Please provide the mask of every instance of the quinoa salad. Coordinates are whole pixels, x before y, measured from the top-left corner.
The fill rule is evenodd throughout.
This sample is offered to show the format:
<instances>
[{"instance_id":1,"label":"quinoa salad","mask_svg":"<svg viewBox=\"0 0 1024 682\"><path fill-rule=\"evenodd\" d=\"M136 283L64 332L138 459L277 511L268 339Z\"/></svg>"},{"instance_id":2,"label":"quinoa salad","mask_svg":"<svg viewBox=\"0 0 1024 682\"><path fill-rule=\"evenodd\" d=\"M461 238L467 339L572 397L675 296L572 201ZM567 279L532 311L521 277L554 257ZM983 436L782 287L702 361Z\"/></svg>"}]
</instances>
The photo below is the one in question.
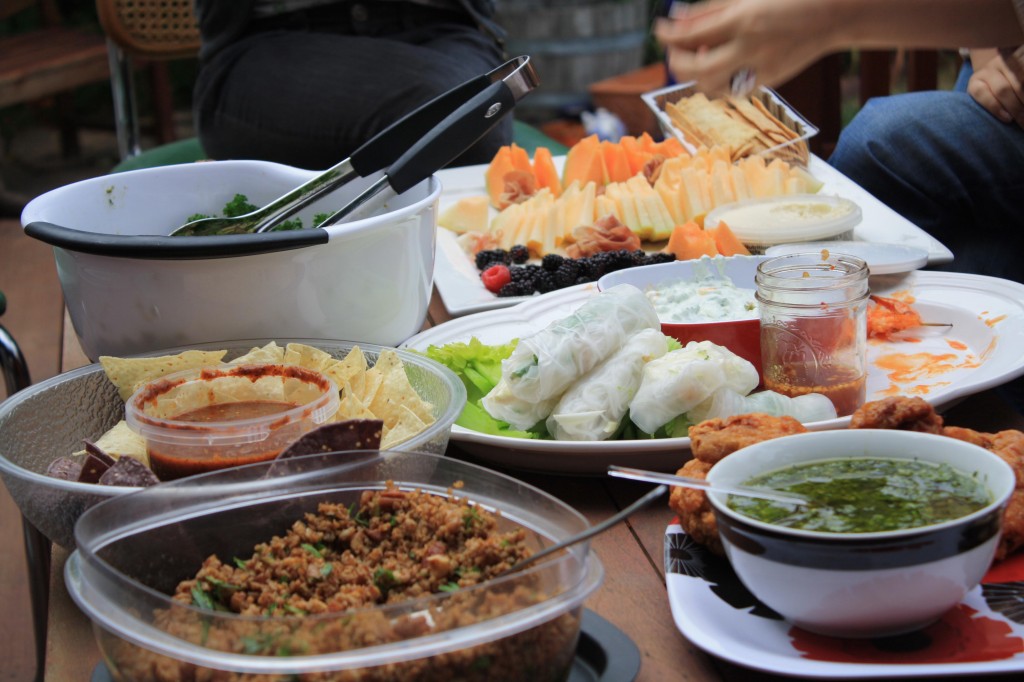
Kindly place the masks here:
<instances>
[{"instance_id":1,"label":"quinoa salad","mask_svg":"<svg viewBox=\"0 0 1024 682\"><path fill-rule=\"evenodd\" d=\"M214 650L260 656L301 656L344 651L416 638L501 616L543 601L549 595L528 575L499 583L491 589L470 589L492 579L531 554L525 529L455 494L459 483L446 496L398 488L389 481L384 489L364 491L353 505L325 503L292 524L288 532L256 546L249 557L208 557L194 577L179 583L173 600L186 608L158 611L153 624L182 639ZM563 680L569 673L579 627L578 613L573 612L509 637L427 658L347 671L275 676L214 671L165 657L120 640L116 679L143 681L342 680ZM209 618L210 612L241 617Z\"/></svg>"}]
</instances>

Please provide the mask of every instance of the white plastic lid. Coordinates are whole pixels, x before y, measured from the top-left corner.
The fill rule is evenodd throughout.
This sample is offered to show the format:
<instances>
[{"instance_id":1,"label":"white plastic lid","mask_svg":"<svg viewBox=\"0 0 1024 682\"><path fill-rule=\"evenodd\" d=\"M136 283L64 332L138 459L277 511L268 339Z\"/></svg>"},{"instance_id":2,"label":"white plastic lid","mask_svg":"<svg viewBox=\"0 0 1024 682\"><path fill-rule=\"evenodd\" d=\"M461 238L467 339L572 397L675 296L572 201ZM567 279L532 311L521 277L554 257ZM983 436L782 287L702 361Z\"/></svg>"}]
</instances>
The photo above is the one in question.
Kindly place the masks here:
<instances>
[{"instance_id":1,"label":"white plastic lid","mask_svg":"<svg viewBox=\"0 0 1024 682\"><path fill-rule=\"evenodd\" d=\"M750 247L765 247L778 244L851 237L854 226L860 222L862 216L860 207L851 200L837 196L808 194L795 194L762 199L748 200L722 205L708 213L705 220L705 227L714 227L723 221L741 242Z\"/></svg>"},{"instance_id":2,"label":"white plastic lid","mask_svg":"<svg viewBox=\"0 0 1024 682\"><path fill-rule=\"evenodd\" d=\"M871 275L899 273L915 270L927 264L929 255L926 250L908 245L859 241L823 241L819 242L791 243L773 246L766 249L765 255L777 256L806 251L812 252L827 249L832 253L841 253L858 257L866 261Z\"/></svg>"}]
</instances>

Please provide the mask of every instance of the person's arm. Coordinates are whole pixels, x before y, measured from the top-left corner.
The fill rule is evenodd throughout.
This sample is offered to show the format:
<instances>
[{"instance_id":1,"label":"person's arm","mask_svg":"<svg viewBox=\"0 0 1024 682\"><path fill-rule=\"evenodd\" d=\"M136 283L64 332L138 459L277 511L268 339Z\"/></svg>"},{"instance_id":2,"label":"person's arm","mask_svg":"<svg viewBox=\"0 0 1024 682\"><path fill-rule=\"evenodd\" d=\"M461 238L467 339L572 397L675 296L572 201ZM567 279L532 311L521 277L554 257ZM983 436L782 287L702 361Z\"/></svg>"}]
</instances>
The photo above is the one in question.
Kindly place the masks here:
<instances>
[{"instance_id":1,"label":"person's arm","mask_svg":"<svg viewBox=\"0 0 1024 682\"><path fill-rule=\"evenodd\" d=\"M677 80L697 80L704 90L725 90L732 74L744 68L755 68L759 83L773 85L784 82L824 54L848 48L904 47L908 48L971 47L1024 44L1024 34L1014 5L1022 0L711 0L691 5L679 4L672 18L657 21L654 35L668 50L668 66Z\"/></svg>"},{"instance_id":2,"label":"person's arm","mask_svg":"<svg viewBox=\"0 0 1024 682\"><path fill-rule=\"evenodd\" d=\"M972 65L974 72L968 83L967 91L975 100L991 113L1005 123L1016 122L1018 126L1024 127L1024 49L1013 50L971 50Z\"/></svg>"}]
</instances>

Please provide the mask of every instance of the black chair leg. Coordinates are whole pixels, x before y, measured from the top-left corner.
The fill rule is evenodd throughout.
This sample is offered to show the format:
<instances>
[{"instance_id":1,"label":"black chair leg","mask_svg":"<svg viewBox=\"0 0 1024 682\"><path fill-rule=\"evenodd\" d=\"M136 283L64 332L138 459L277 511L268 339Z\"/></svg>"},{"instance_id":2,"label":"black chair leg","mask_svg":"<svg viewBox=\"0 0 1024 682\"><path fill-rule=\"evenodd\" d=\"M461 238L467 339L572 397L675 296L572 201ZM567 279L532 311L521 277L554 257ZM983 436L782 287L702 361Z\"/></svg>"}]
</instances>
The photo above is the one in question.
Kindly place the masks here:
<instances>
[{"instance_id":1,"label":"black chair leg","mask_svg":"<svg viewBox=\"0 0 1024 682\"><path fill-rule=\"evenodd\" d=\"M32 524L22 517L24 543L27 562L36 650L36 681L40 682L44 676L48 610L50 560L52 547L50 541ZM0 324L0 364L8 395L11 395L31 384L27 363L16 342L4 327ZM6 301L0 293L0 316L6 308Z\"/></svg>"}]
</instances>

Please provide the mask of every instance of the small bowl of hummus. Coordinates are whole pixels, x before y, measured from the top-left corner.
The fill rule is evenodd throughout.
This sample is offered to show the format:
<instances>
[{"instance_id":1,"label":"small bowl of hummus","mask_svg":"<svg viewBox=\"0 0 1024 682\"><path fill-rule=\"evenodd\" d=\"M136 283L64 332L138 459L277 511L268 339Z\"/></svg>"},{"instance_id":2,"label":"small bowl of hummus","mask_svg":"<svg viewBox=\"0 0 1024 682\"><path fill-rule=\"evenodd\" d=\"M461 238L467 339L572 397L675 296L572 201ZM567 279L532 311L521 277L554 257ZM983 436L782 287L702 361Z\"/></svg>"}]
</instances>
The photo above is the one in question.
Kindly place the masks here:
<instances>
[{"instance_id":1,"label":"small bowl of hummus","mask_svg":"<svg viewBox=\"0 0 1024 682\"><path fill-rule=\"evenodd\" d=\"M765 256L704 257L697 259L683 260L616 271L601 278L597 287L602 290L624 283L629 283L644 291L658 313L663 333L676 339L684 346L691 341L710 341L749 361L761 374L760 317L755 296L754 276L759 263L765 260Z\"/></svg>"},{"instance_id":2,"label":"small bowl of hummus","mask_svg":"<svg viewBox=\"0 0 1024 682\"><path fill-rule=\"evenodd\" d=\"M705 219L705 227L710 228L724 222L736 236L752 253L761 254L769 247L781 244L818 241L847 240L852 239L854 227L862 220L861 208L854 202L845 198L831 195L795 194L762 199L749 200L725 204L709 212Z\"/></svg>"}]
</instances>

